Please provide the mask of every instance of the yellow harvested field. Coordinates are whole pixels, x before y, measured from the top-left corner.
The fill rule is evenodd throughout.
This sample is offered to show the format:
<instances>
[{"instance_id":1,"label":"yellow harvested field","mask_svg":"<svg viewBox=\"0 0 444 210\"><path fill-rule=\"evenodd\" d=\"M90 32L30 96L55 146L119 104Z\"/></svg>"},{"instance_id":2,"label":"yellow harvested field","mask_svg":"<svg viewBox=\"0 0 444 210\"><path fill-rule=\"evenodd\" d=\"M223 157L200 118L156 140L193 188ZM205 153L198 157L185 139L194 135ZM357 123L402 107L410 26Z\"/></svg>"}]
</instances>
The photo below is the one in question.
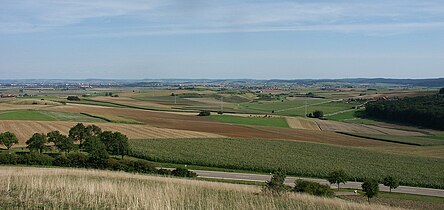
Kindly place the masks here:
<instances>
[{"instance_id":1,"label":"yellow harvested field","mask_svg":"<svg viewBox=\"0 0 444 210\"><path fill-rule=\"evenodd\" d=\"M210 133L190 131L162 128L158 128L146 125L123 124L107 123L94 123L96 125L100 127L104 130L118 131L126 135L131 139L167 138L219 138L225 136ZM28 139L35 133L46 133L54 130L58 130L66 135L70 128L76 124L76 122L48 121L33 121L11 120L2 120L0 123L0 132L9 131L15 133L19 140L19 145L24 145L27 139ZM84 123L86 125L94 124L92 123Z\"/></svg>"},{"instance_id":2,"label":"yellow harvested field","mask_svg":"<svg viewBox=\"0 0 444 210\"><path fill-rule=\"evenodd\" d=\"M321 130L317 124L314 120L297 117L286 117L287 122L290 128L302 129L315 130Z\"/></svg>"},{"instance_id":3,"label":"yellow harvested field","mask_svg":"<svg viewBox=\"0 0 444 210\"><path fill-rule=\"evenodd\" d=\"M219 105L221 104L221 101L217 99L213 98L184 98L187 100L203 103L214 105ZM226 102L222 102L224 104L230 104L232 103Z\"/></svg>"},{"instance_id":4,"label":"yellow harvested field","mask_svg":"<svg viewBox=\"0 0 444 210\"><path fill-rule=\"evenodd\" d=\"M321 130L334 131L346 132L355 133L372 134L383 135L406 136L424 136L425 134L419 132L402 130L388 128L371 125L357 124L347 123L334 121L324 120L316 120L317 123L321 129Z\"/></svg>"}]
</instances>

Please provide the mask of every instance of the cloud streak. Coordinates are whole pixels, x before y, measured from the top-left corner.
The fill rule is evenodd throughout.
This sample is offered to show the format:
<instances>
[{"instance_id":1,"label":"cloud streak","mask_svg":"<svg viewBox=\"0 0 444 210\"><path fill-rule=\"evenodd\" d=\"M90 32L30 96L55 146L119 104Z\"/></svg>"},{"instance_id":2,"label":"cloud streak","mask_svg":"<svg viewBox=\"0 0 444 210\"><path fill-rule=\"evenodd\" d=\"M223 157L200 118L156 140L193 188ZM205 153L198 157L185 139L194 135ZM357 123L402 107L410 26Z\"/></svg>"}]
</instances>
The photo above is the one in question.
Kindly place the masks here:
<instances>
[{"instance_id":1,"label":"cloud streak","mask_svg":"<svg viewBox=\"0 0 444 210\"><path fill-rule=\"evenodd\" d=\"M142 1L135 0L119 1L110 0L86 1L77 0L59 1L52 0L28 1L1 1L0 18L0 33L8 34L44 32L74 32L80 36L104 36L111 37L142 36L162 34L187 34L210 33L249 32L295 31L327 31L343 33L362 33L373 35L405 33L426 30L444 30L444 3L437 1L356 1L352 2L339 0L335 1L303 1L299 2L291 1L236 1L232 0L222 1L209 0L205 1L158 0Z\"/></svg>"}]
</instances>

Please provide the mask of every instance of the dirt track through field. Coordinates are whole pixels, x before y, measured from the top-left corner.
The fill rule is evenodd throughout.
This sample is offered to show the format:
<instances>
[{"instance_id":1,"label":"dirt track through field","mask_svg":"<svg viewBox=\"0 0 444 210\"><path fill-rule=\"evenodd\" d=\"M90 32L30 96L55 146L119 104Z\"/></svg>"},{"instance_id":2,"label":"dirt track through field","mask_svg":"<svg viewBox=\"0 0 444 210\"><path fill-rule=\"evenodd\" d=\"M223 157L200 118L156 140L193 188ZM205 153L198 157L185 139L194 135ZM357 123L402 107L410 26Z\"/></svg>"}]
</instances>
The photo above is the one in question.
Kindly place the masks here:
<instances>
[{"instance_id":1,"label":"dirt track through field","mask_svg":"<svg viewBox=\"0 0 444 210\"><path fill-rule=\"evenodd\" d=\"M160 128L144 125L121 124L107 123L84 123L85 125L94 124L100 127L104 130L118 131L126 135L132 139L166 138L219 138L225 136L210 133L190 131L179 130ZM47 121L32 121L10 120L0 121L0 132L9 131L15 133L17 136L21 145L25 144L26 140L30 138L35 133L46 133L54 130L58 130L67 135L69 129L77 123L75 122Z\"/></svg>"}]
</instances>

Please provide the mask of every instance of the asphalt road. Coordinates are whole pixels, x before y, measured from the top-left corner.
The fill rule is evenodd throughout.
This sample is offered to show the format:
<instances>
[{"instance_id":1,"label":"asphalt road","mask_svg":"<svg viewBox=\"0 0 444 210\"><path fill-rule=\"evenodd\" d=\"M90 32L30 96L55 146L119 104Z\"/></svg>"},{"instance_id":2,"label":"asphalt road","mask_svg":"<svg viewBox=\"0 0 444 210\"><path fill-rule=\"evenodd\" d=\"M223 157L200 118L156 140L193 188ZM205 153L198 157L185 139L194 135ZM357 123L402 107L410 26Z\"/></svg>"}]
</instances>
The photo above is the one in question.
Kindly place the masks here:
<instances>
[{"instance_id":1,"label":"asphalt road","mask_svg":"<svg viewBox=\"0 0 444 210\"><path fill-rule=\"evenodd\" d=\"M271 176L272 175L254 174L239 173L227 172L211 171L197 170L191 170L197 173L199 177L206 178L224 179L231 180L255 181L260 182L264 182L270 180ZM444 190L438 189L425 188L404 186L400 186L397 188L392 190L392 192L421 195L433 196L440 197L444 197ZM361 189L362 182L348 182L345 184L341 184L339 188ZM300 178L304 180L318 182L318 183L330 185L326 180L322 179L304 178ZM293 186L295 181L299 177L286 177L285 184ZM379 186L380 191L384 191L388 192L389 188L383 185ZM332 188L337 188L337 185L331 185Z\"/></svg>"}]
</instances>

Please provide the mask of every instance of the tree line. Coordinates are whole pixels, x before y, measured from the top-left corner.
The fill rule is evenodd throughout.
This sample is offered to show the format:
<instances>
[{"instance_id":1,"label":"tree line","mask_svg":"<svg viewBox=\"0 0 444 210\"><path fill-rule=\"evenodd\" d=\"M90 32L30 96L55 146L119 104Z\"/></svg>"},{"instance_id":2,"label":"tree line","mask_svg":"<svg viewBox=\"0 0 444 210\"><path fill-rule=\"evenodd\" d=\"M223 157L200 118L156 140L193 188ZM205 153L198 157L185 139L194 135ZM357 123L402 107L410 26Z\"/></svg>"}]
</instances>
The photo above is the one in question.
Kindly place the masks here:
<instances>
[{"instance_id":1,"label":"tree line","mask_svg":"<svg viewBox=\"0 0 444 210\"><path fill-rule=\"evenodd\" d=\"M79 122L69 130L69 134L65 135L56 130L46 133L34 133L31 138L26 141L27 147L31 152L19 151L11 152L12 145L19 143L14 133L8 132L0 133L0 144L2 144L9 150L7 154L0 153L0 164L20 165L49 165L67 167L105 169L132 172L145 173L155 173L165 175L169 175L187 177L193 177L197 176L195 173L183 168L178 168L174 170L158 169L148 161L142 160L124 160L124 156L128 154L129 145L127 136L119 132L104 131L99 127L95 125L90 125L86 126ZM118 159L110 155L112 155L121 157ZM49 150L53 150L50 152L45 152ZM59 152L52 151L56 150Z\"/></svg>"},{"instance_id":2,"label":"tree line","mask_svg":"<svg viewBox=\"0 0 444 210\"><path fill-rule=\"evenodd\" d=\"M330 186L321 184L320 183L298 179L294 182L295 186L292 188L286 185L285 184L286 173L282 170L277 170L273 175L269 182L268 180L263 189L264 192L279 195L290 191L300 193L306 193L317 196L328 197L333 197L334 193ZM365 179L361 186L363 195L367 197L369 203L370 199L377 196L379 192L379 185L380 181L373 179ZM345 184L350 177L345 171L341 170L337 170L330 173L327 179L330 184L336 184L338 190L341 183ZM392 176L388 176L383 179L381 183L385 186L389 187L390 191L391 192L399 186L399 180Z\"/></svg>"},{"instance_id":3,"label":"tree line","mask_svg":"<svg viewBox=\"0 0 444 210\"><path fill-rule=\"evenodd\" d=\"M387 120L402 123L412 124L435 129L444 130L444 88L439 91L439 94L426 96L420 96L395 100L381 100L370 102L365 105L365 112L367 116L379 119Z\"/></svg>"}]
</instances>

